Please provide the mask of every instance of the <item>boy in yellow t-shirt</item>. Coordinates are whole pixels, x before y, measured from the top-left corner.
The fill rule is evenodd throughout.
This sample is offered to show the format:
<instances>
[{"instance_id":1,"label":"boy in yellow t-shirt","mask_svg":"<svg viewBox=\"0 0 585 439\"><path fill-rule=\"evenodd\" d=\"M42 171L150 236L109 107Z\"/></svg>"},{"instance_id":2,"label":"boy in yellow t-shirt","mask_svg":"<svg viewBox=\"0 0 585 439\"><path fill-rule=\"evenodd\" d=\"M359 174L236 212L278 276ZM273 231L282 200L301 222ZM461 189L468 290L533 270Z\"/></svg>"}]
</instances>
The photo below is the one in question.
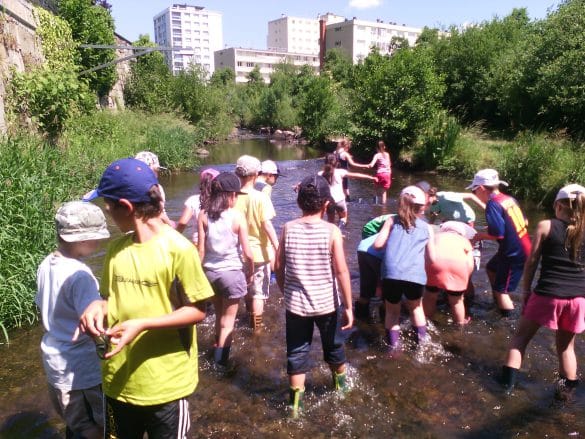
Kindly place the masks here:
<instances>
[{"instance_id":1,"label":"boy in yellow t-shirt","mask_svg":"<svg viewBox=\"0 0 585 439\"><path fill-rule=\"evenodd\" d=\"M106 437L142 437L145 432L151 437L186 437L190 423L187 397L195 390L198 382L197 344L194 324L206 317L204 301L212 296L213 292L203 272L196 249L188 240L161 220L161 196L156 176L143 162L128 157L112 163L103 174L99 186L90 197L104 197L107 212L124 235L111 242L106 255L100 289L105 299L92 302L81 317L79 329L110 342L112 348L105 353L102 367L103 387L106 398Z\"/></svg>"},{"instance_id":2,"label":"boy in yellow t-shirt","mask_svg":"<svg viewBox=\"0 0 585 439\"><path fill-rule=\"evenodd\" d=\"M238 195L235 208L243 213L247 220L249 241L254 263L254 273L252 282L249 286L246 301L248 309L251 313L250 320L251 325L255 332L261 330L264 302L268 299L271 270L271 261L274 257L278 246L278 239L271 221L275 216L275 211L269 196L255 189L254 185L261 167L260 161L256 158L248 155L244 155L237 159L235 173L240 178L242 194Z\"/></svg>"}]
</instances>

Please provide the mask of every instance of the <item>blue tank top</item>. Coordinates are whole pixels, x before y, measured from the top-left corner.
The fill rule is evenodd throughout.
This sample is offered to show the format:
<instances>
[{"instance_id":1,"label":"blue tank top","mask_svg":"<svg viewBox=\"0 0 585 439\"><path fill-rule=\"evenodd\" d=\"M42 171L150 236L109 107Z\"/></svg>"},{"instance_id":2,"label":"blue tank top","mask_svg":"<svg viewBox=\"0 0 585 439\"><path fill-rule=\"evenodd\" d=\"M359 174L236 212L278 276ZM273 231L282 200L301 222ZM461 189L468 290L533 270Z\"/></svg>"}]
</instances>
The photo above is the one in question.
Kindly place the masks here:
<instances>
[{"instance_id":1,"label":"blue tank top","mask_svg":"<svg viewBox=\"0 0 585 439\"><path fill-rule=\"evenodd\" d=\"M421 219L417 218L415 222L415 226L407 230L402 226L396 217L386 244L386 250L383 261L381 273L382 279L402 280L425 285L427 280L425 269L425 250L429 237L428 224Z\"/></svg>"}]
</instances>

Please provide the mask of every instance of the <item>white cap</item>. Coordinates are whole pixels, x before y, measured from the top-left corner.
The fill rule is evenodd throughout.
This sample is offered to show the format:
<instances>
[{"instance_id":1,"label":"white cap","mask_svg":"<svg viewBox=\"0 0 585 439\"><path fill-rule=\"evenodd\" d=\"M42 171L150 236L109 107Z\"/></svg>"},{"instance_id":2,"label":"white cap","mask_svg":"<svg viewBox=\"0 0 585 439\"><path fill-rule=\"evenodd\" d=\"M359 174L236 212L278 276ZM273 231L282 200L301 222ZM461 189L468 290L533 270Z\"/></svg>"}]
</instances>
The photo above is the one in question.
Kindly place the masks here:
<instances>
[{"instance_id":1,"label":"white cap","mask_svg":"<svg viewBox=\"0 0 585 439\"><path fill-rule=\"evenodd\" d=\"M413 203L421 205L426 205L426 196L423 190L417 186L411 185L403 188L400 194L401 197L407 195L411 197Z\"/></svg>"},{"instance_id":2,"label":"white cap","mask_svg":"<svg viewBox=\"0 0 585 439\"><path fill-rule=\"evenodd\" d=\"M482 169L476 173L471 184L465 188L468 189L474 189L480 186L495 187L499 186L501 184L508 187L508 183L499 179L499 176L497 171L493 169Z\"/></svg>"},{"instance_id":3,"label":"white cap","mask_svg":"<svg viewBox=\"0 0 585 439\"><path fill-rule=\"evenodd\" d=\"M577 193L581 193L585 194L585 187L578 184L569 184L560 189L555 197L555 201L563 199L567 199L572 200L576 199Z\"/></svg>"},{"instance_id":4,"label":"white cap","mask_svg":"<svg viewBox=\"0 0 585 439\"><path fill-rule=\"evenodd\" d=\"M280 175L281 175L280 170L278 166L274 161L270 160L266 160L261 163L261 171L259 171L263 174Z\"/></svg>"}]
</instances>

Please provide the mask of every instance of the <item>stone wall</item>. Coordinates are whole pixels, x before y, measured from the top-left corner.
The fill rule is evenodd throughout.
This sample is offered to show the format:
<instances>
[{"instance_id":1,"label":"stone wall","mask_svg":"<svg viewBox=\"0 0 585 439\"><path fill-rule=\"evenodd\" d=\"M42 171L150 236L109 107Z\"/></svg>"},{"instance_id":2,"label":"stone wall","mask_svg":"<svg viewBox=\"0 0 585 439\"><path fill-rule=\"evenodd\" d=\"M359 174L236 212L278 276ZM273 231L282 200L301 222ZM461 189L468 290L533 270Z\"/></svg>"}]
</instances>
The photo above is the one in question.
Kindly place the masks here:
<instances>
[{"instance_id":1,"label":"stone wall","mask_svg":"<svg viewBox=\"0 0 585 439\"><path fill-rule=\"evenodd\" d=\"M40 42L35 32L37 24L33 14L33 8L31 4L23 0L3 0L0 4L0 132L6 132L6 125L4 107L4 100L6 92L6 86L10 78L11 69L21 72L43 62L43 57Z\"/></svg>"},{"instance_id":2,"label":"stone wall","mask_svg":"<svg viewBox=\"0 0 585 439\"><path fill-rule=\"evenodd\" d=\"M12 69L20 72L25 71L41 64L43 60L41 41L36 35L37 22L34 16L32 3L25 0L0 0L0 133L5 133L7 129L4 108L4 103L6 92L6 86L10 78L10 73ZM123 91L123 85L129 74L130 68L130 61L124 61L116 65L118 77L117 81L109 95L100 102L101 107L115 110L124 108ZM35 0L36 3L48 8L49 10L54 9L55 2L51 0ZM130 45L129 41L116 34L116 45ZM131 54L132 50L117 50L117 59Z\"/></svg>"}]
</instances>

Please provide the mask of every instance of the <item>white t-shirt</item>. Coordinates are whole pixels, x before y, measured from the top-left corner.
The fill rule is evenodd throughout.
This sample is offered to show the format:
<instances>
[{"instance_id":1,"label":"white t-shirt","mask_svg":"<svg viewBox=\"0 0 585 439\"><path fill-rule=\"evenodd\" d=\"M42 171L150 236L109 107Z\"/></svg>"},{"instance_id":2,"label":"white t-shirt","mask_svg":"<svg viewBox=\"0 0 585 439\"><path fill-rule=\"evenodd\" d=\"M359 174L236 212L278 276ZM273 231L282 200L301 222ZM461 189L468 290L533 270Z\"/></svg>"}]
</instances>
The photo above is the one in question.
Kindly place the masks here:
<instances>
[{"instance_id":1,"label":"white t-shirt","mask_svg":"<svg viewBox=\"0 0 585 439\"><path fill-rule=\"evenodd\" d=\"M330 185L330 191L332 199L337 203L337 202L345 200L345 196L342 185L342 179L346 176L348 172L346 169L336 168L333 175L332 182ZM318 175L322 176L324 171L319 171Z\"/></svg>"},{"instance_id":2,"label":"white t-shirt","mask_svg":"<svg viewBox=\"0 0 585 439\"><path fill-rule=\"evenodd\" d=\"M198 239L198 217L200 210L200 194L196 194L191 196L185 201L184 206L189 209L193 212L192 221L192 242L197 243Z\"/></svg>"},{"instance_id":3,"label":"white t-shirt","mask_svg":"<svg viewBox=\"0 0 585 439\"><path fill-rule=\"evenodd\" d=\"M85 309L91 302L101 299L98 289L98 282L89 268L81 261L63 256L55 252L47 256L40 265L37 272L37 292L35 301L40 311L43 325L46 331L41 342L42 359L48 383L55 388L67 391L90 388L101 383L101 368L94 341L87 335L81 334L75 343L72 339L79 322L79 318Z\"/></svg>"}]
</instances>

